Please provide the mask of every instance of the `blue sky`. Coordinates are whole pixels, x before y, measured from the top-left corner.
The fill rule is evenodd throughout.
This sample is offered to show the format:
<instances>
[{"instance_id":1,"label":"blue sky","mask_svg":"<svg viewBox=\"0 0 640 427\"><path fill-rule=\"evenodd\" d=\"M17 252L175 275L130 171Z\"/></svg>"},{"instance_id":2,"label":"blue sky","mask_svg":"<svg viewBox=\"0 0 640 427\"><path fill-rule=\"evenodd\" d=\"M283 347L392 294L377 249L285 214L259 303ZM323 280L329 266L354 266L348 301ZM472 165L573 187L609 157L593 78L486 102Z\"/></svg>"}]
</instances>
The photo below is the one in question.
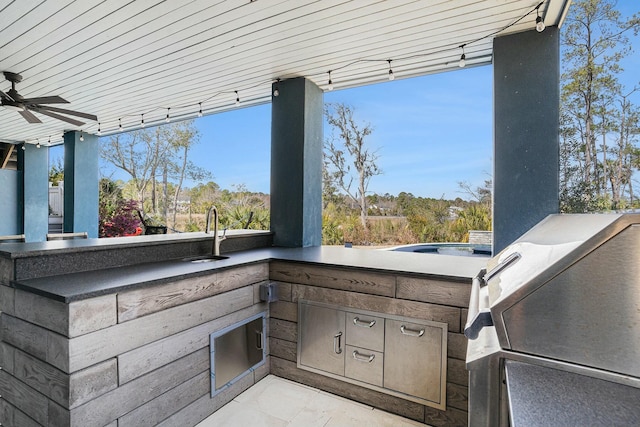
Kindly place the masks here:
<instances>
[{"instance_id":1,"label":"blue sky","mask_svg":"<svg viewBox=\"0 0 640 427\"><path fill-rule=\"evenodd\" d=\"M444 197L459 197L457 181L464 180L481 184L491 171L491 101L491 67L479 67L456 72L395 81L359 88L325 93L325 102L343 102L355 107L357 121L371 123L374 129L369 139L370 146L378 151L380 166L385 174L372 178L369 190L380 194L389 193L395 195L402 191L410 192L417 196ZM196 119L196 124L202 135L200 143L193 149L192 160L212 171L215 180L222 188L230 188L235 184L244 184L252 191L269 192L270 146L270 104ZM329 137L331 129L325 126L325 138Z\"/></svg>"}]
</instances>

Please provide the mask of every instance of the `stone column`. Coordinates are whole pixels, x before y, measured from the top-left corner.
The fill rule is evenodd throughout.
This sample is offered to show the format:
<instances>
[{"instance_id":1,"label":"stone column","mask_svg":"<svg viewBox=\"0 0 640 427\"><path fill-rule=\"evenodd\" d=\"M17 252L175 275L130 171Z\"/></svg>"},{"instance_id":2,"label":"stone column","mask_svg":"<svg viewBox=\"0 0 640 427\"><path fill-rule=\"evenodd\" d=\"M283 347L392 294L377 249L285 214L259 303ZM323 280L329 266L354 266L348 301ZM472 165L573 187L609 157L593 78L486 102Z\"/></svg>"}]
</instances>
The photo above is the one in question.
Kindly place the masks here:
<instances>
[{"instance_id":1,"label":"stone column","mask_svg":"<svg viewBox=\"0 0 640 427\"><path fill-rule=\"evenodd\" d=\"M278 88L279 96L272 98L271 165L271 229L274 233L274 246L297 247L317 246L321 245L322 227L322 162L323 140L323 91L309 80L301 77L282 81L274 85L273 89Z\"/></svg>"},{"instance_id":2,"label":"stone column","mask_svg":"<svg viewBox=\"0 0 640 427\"><path fill-rule=\"evenodd\" d=\"M557 27L547 27L542 33L531 31L495 38L493 59L494 73L494 155L493 246L494 254L500 251L549 214L557 213L559 209L559 31Z\"/></svg>"},{"instance_id":3,"label":"stone column","mask_svg":"<svg viewBox=\"0 0 640 427\"><path fill-rule=\"evenodd\" d=\"M63 228L64 232L87 232L89 238L98 238L98 211L99 177L98 161L99 153L98 136L83 133L84 141L80 141L80 132L73 131L64 133L64 217Z\"/></svg>"}]
</instances>

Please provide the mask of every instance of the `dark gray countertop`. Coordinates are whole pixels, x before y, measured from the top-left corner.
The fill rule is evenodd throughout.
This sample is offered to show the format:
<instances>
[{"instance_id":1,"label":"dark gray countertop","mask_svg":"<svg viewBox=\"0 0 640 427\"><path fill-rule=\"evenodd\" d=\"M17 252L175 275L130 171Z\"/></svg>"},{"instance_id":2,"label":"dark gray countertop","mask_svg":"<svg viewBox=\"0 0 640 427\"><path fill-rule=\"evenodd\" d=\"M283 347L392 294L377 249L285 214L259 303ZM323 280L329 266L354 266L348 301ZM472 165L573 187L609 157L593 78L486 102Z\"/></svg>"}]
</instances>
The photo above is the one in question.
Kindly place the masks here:
<instances>
[{"instance_id":1,"label":"dark gray countertop","mask_svg":"<svg viewBox=\"0 0 640 427\"><path fill-rule=\"evenodd\" d=\"M123 267L37 278L12 282L12 286L60 301L69 302L117 292L127 289L191 277L248 264L278 260L315 264L327 266L372 270L372 271L421 275L445 280L470 281L485 266L488 258L451 256L436 254L406 253L379 250L351 249L339 247L324 246L305 248L268 248L230 253L228 259L205 263L193 263L180 260L146 263Z\"/></svg>"}]
</instances>

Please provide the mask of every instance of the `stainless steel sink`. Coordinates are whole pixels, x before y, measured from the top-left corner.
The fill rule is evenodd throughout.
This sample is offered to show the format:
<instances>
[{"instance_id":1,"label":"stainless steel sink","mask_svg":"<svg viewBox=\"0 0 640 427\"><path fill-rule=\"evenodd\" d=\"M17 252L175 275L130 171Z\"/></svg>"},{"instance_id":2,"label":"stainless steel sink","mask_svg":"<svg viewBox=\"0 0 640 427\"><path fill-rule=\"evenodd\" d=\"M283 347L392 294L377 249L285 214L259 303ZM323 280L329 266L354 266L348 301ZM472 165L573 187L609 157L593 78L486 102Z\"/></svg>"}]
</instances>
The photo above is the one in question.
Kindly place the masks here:
<instances>
[{"instance_id":1,"label":"stainless steel sink","mask_svg":"<svg viewBox=\"0 0 640 427\"><path fill-rule=\"evenodd\" d=\"M200 256L199 256L183 258L182 261L186 262L195 263L205 263L228 259L229 258L228 256L212 255L202 255Z\"/></svg>"}]
</instances>

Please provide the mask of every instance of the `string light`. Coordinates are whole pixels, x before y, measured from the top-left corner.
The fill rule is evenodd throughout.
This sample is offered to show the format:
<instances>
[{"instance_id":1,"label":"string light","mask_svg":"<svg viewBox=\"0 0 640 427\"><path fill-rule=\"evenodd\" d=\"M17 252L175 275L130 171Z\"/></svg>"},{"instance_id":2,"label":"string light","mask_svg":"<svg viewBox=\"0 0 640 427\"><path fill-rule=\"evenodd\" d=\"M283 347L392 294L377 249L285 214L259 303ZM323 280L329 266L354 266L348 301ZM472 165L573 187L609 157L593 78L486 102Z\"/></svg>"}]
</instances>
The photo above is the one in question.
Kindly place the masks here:
<instances>
[{"instance_id":1,"label":"string light","mask_svg":"<svg viewBox=\"0 0 640 427\"><path fill-rule=\"evenodd\" d=\"M80 137L79 139L82 143L84 140L83 131L81 130Z\"/></svg>"},{"instance_id":2,"label":"string light","mask_svg":"<svg viewBox=\"0 0 640 427\"><path fill-rule=\"evenodd\" d=\"M27 150L26 149L26 145L27 144L23 143L21 148L22 148L23 151Z\"/></svg>"},{"instance_id":3,"label":"string light","mask_svg":"<svg viewBox=\"0 0 640 427\"><path fill-rule=\"evenodd\" d=\"M279 86L280 78L277 78L276 81L275 88L273 92L273 96L276 97L280 96L279 95Z\"/></svg>"},{"instance_id":4,"label":"string light","mask_svg":"<svg viewBox=\"0 0 640 427\"><path fill-rule=\"evenodd\" d=\"M502 27L490 33L484 34L457 47L463 50L458 63L460 67L466 67L466 58L465 47L493 37L516 25L535 11L536 13L536 30L541 33L546 27L543 19L540 15L540 8L547 0L543 0L516 19ZM328 71L328 84L327 88L330 92L335 88L332 79L333 71L341 70L363 62L379 62L386 61L389 67L388 74L389 81L396 79L391 65L392 59L370 59L362 58L350 62ZM395 58L396 61L399 60L403 61L432 56L438 53L444 53L454 50L449 46L437 52L419 53L404 57ZM231 92L223 90L197 103L198 105L198 111L197 116L202 118L202 103L207 101L222 94L227 94ZM281 79L277 78L271 94L275 97L279 96L279 83ZM239 88L242 90L260 86L268 82L273 85L273 79L253 85L247 88ZM235 105L240 105L239 90L233 90L236 96ZM171 122L170 110L167 106L166 122ZM145 127L144 114L141 114L141 118L140 127ZM98 128L96 134L101 137L101 122L98 122ZM119 131L123 131L121 119L119 117L118 122ZM189 105L173 106L179 108L189 107ZM135 114L129 114L122 117L131 117ZM165 107L157 107L154 109L160 109ZM448 61L445 65L450 65Z\"/></svg>"},{"instance_id":5,"label":"string light","mask_svg":"<svg viewBox=\"0 0 640 427\"><path fill-rule=\"evenodd\" d=\"M536 8L536 16L537 14L536 21L536 28L537 32L543 32L546 27L544 23L542 18L539 13L539 9L543 2L541 2Z\"/></svg>"}]
</instances>

